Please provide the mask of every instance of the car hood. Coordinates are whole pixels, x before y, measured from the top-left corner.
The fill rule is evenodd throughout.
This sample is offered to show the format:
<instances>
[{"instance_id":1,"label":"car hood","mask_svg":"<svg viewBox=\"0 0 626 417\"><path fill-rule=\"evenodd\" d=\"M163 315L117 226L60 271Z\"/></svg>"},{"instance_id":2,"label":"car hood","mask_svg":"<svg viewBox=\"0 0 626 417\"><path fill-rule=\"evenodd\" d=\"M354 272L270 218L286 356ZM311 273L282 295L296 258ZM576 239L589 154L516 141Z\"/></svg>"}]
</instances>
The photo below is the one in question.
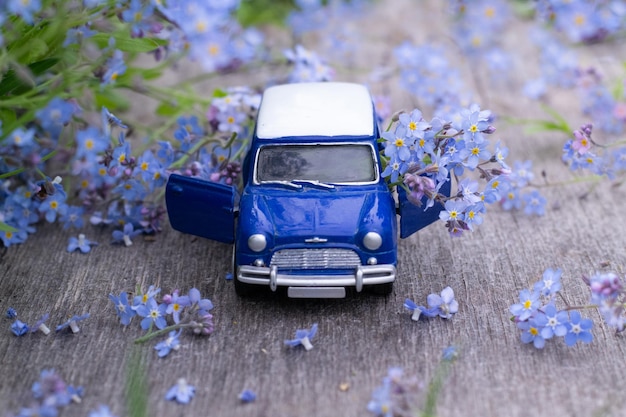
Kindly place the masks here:
<instances>
[{"instance_id":1,"label":"car hood","mask_svg":"<svg viewBox=\"0 0 626 417\"><path fill-rule=\"evenodd\" d=\"M310 237L353 237L357 231L360 223L363 211L366 207L371 206L373 200L376 200L376 193L365 193L342 196L326 192L323 196L333 198L322 198L315 196L263 196L265 210L272 220L275 236Z\"/></svg>"}]
</instances>

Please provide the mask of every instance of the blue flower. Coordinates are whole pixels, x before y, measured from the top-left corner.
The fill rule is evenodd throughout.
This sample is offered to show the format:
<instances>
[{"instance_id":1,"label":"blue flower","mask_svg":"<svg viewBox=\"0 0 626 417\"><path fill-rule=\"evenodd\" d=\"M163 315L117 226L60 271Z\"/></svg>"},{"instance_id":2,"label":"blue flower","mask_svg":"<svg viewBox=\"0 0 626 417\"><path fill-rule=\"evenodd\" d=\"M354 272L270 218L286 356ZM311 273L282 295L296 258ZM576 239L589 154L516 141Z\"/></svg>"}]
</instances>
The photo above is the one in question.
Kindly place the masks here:
<instances>
[{"instance_id":1,"label":"blue flower","mask_svg":"<svg viewBox=\"0 0 626 417\"><path fill-rule=\"evenodd\" d=\"M56 332L58 332L68 327L70 328L73 333L77 333L81 330L80 329L77 324L77 322L84 320L90 317L90 313L86 313L86 314L79 316L74 316L64 323L61 324L56 327Z\"/></svg>"},{"instance_id":2,"label":"blue flower","mask_svg":"<svg viewBox=\"0 0 626 417\"><path fill-rule=\"evenodd\" d=\"M294 347L300 345L304 346L307 351L312 349L313 345L311 344L311 340L315 335L317 331L318 324L316 323L312 325L311 329L300 329L296 331L295 338L290 340L285 340L284 343L289 346Z\"/></svg>"},{"instance_id":3,"label":"blue flower","mask_svg":"<svg viewBox=\"0 0 626 417\"><path fill-rule=\"evenodd\" d=\"M570 311L570 321L566 323L567 333L565 336L565 343L569 346L573 346L579 341L586 343L592 342L593 336L590 331L593 326L593 323L591 319L582 319L579 311Z\"/></svg>"},{"instance_id":4,"label":"blue flower","mask_svg":"<svg viewBox=\"0 0 626 417\"><path fill-rule=\"evenodd\" d=\"M391 394L392 386L392 379L388 376L383 379L382 385L376 388L372 394L372 398L367 405L367 410L369 411L377 416L388 417L394 417Z\"/></svg>"},{"instance_id":5,"label":"blue flower","mask_svg":"<svg viewBox=\"0 0 626 417\"><path fill-rule=\"evenodd\" d=\"M77 147L76 156L77 158L88 157L92 157L101 152L105 151L109 145L109 139L104 135L100 129L91 126L83 130L79 130L76 134L76 143Z\"/></svg>"},{"instance_id":6,"label":"blue flower","mask_svg":"<svg viewBox=\"0 0 626 417\"><path fill-rule=\"evenodd\" d=\"M403 306L413 313L411 319L417 321L423 316L430 318L438 316L437 308L429 309L423 306L418 306L416 303L409 299L406 299Z\"/></svg>"},{"instance_id":7,"label":"blue flower","mask_svg":"<svg viewBox=\"0 0 626 417\"><path fill-rule=\"evenodd\" d=\"M430 294L427 299L428 304L431 308L436 310L440 317L447 319L451 318L453 314L458 313L458 303L454 297L454 293L451 287L449 286L442 290L441 295L435 294Z\"/></svg>"},{"instance_id":8,"label":"blue flower","mask_svg":"<svg viewBox=\"0 0 626 417\"><path fill-rule=\"evenodd\" d=\"M566 335L567 329L568 315L566 311L558 311L553 303L549 303L540 310L544 313L536 316L536 323L542 328L541 335L544 339L550 339L555 335L561 337Z\"/></svg>"},{"instance_id":9,"label":"blue flower","mask_svg":"<svg viewBox=\"0 0 626 417\"><path fill-rule=\"evenodd\" d=\"M164 304L158 304L154 298L149 298L145 305L141 305L135 308L138 315L145 318L141 322L141 326L143 330L148 330L154 322L154 324L158 329L162 329L166 327L166 322L165 318L167 306Z\"/></svg>"},{"instance_id":10,"label":"blue flower","mask_svg":"<svg viewBox=\"0 0 626 417\"><path fill-rule=\"evenodd\" d=\"M154 285L150 285L148 289L144 294L138 295L133 298L133 309L135 309L139 306L141 305L145 305L149 299L155 297L161 292L161 288L155 287Z\"/></svg>"},{"instance_id":11,"label":"blue flower","mask_svg":"<svg viewBox=\"0 0 626 417\"><path fill-rule=\"evenodd\" d=\"M87 239L84 234L78 234L78 238L72 237L69 238L69 243L67 247L67 252L73 252L78 249L81 253L86 253L90 252L92 246L97 245L97 242L92 242Z\"/></svg>"},{"instance_id":12,"label":"blue flower","mask_svg":"<svg viewBox=\"0 0 626 417\"><path fill-rule=\"evenodd\" d=\"M187 383L185 379L181 378L177 382L174 386L169 389L165 396L165 399L175 401L182 404L188 404L193 397L195 393L195 387Z\"/></svg>"},{"instance_id":13,"label":"blue flower","mask_svg":"<svg viewBox=\"0 0 626 417\"><path fill-rule=\"evenodd\" d=\"M101 405L95 410L90 411L88 417L115 417L107 406L103 405Z\"/></svg>"},{"instance_id":14,"label":"blue flower","mask_svg":"<svg viewBox=\"0 0 626 417\"><path fill-rule=\"evenodd\" d=\"M442 353L442 360L450 362L455 360L459 356L459 352L457 347L453 345L452 345L445 348Z\"/></svg>"},{"instance_id":15,"label":"blue flower","mask_svg":"<svg viewBox=\"0 0 626 417\"><path fill-rule=\"evenodd\" d=\"M40 331L46 335L50 334L50 330L48 327L44 322L48 320L49 316L50 315L46 313L37 321L35 323L31 328L31 332L33 332Z\"/></svg>"},{"instance_id":16,"label":"blue flower","mask_svg":"<svg viewBox=\"0 0 626 417\"><path fill-rule=\"evenodd\" d=\"M250 403L255 401L256 399L256 395L253 391L246 389L239 394L238 398L244 403Z\"/></svg>"},{"instance_id":17,"label":"blue flower","mask_svg":"<svg viewBox=\"0 0 626 417\"><path fill-rule=\"evenodd\" d=\"M519 322L517 324L518 328L522 330L521 337L521 341L524 343L530 343L532 342L536 349L540 349L544 347L545 343L545 339L542 335L543 328L538 324L534 318L531 318L530 320Z\"/></svg>"},{"instance_id":18,"label":"blue flower","mask_svg":"<svg viewBox=\"0 0 626 417\"><path fill-rule=\"evenodd\" d=\"M199 313L201 316L207 314L209 310L213 309L213 303L208 299L202 299L199 290L193 287L188 294L189 300L192 305L195 304L199 307Z\"/></svg>"},{"instance_id":19,"label":"blue flower","mask_svg":"<svg viewBox=\"0 0 626 417\"><path fill-rule=\"evenodd\" d=\"M562 272L560 268L554 270L552 269L546 269L543 274L542 278L543 279L534 284L533 290L540 292L544 296L548 296L556 294L561 288L561 284L560 280Z\"/></svg>"},{"instance_id":20,"label":"blue flower","mask_svg":"<svg viewBox=\"0 0 626 417\"><path fill-rule=\"evenodd\" d=\"M529 193L524 194L522 198L525 204L524 212L529 215L534 215L543 216L545 213L545 207L547 200L536 190L534 190Z\"/></svg>"},{"instance_id":21,"label":"blue flower","mask_svg":"<svg viewBox=\"0 0 626 417\"><path fill-rule=\"evenodd\" d=\"M12 319L17 317L17 312L14 308L10 307L9 307L6 312L6 316L8 319Z\"/></svg>"},{"instance_id":22,"label":"blue flower","mask_svg":"<svg viewBox=\"0 0 626 417\"><path fill-rule=\"evenodd\" d=\"M15 336L22 336L29 332L29 326L25 323L17 319L11 326L11 330Z\"/></svg>"},{"instance_id":23,"label":"blue flower","mask_svg":"<svg viewBox=\"0 0 626 417\"><path fill-rule=\"evenodd\" d=\"M56 219L58 214L62 216L64 215L68 208L68 206L65 202L65 196L59 193L55 193L54 195L49 196L43 201L39 207L39 212L44 214L45 218L49 223L53 223Z\"/></svg>"},{"instance_id":24,"label":"blue flower","mask_svg":"<svg viewBox=\"0 0 626 417\"><path fill-rule=\"evenodd\" d=\"M464 220L464 211L468 206L466 202L462 200L448 200L445 204L445 210L442 210L439 215L439 218L444 221L452 221L450 222L460 221Z\"/></svg>"},{"instance_id":25,"label":"blue flower","mask_svg":"<svg viewBox=\"0 0 626 417\"><path fill-rule=\"evenodd\" d=\"M70 227L74 227L80 230L83 226L84 222L83 218L84 210L82 207L74 206L69 206L65 213L63 213L60 219L61 222L64 223L63 228L67 229Z\"/></svg>"},{"instance_id":26,"label":"blue flower","mask_svg":"<svg viewBox=\"0 0 626 417\"><path fill-rule=\"evenodd\" d=\"M539 299L540 294L536 291L531 292L526 289L521 291L519 297L520 303L514 304L510 308L510 312L515 316L518 321L523 321L531 317L532 314L538 309L540 304Z\"/></svg>"},{"instance_id":27,"label":"blue flower","mask_svg":"<svg viewBox=\"0 0 626 417\"><path fill-rule=\"evenodd\" d=\"M178 296L178 290L175 290L166 302L167 306L166 314L172 314L172 317L175 323L180 323L180 315L184 308L191 305L191 301L189 296Z\"/></svg>"},{"instance_id":28,"label":"blue flower","mask_svg":"<svg viewBox=\"0 0 626 417\"><path fill-rule=\"evenodd\" d=\"M182 330L179 329L178 332L174 330L170 332L168 336L165 340L160 342L156 344L155 348L158 352L158 357L164 357L168 355L172 350L178 350L180 345L179 336Z\"/></svg>"},{"instance_id":29,"label":"blue flower","mask_svg":"<svg viewBox=\"0 0 626 417\"><path fill-rule=\"evenodd\" d=\"M142 233L143 229L134 230L134 227L132 223L129 222L124 225L123 231L118 230L114 230L112 233L113 240L112 243L123 243L126 247L132 245L132 238Z\"/></svg>"},{"instance_id":30,"label":"blue flower","mask_svg":"<svg viewBox=\"0 0 626 417\"><path fill-rule=\"evenodd\" d=\"M102 78L102 86L106 85L111 84L115 82L119 76L125 73L127 68L123 58L123 53L119 50L115 50L112 57L107 61L106 65L107 69L104 74Z\"/></svg>"},{"instance_id":31,"label":"blue flower","mask_svg":"<svg viewBox=\"0 0 626 417\"><path fill-rule=\"evenodd\" d=\"M128 296L126 292L121 292L119 297L114 296L113 294L109 294L109 299L114 303L117 315L120 317L120 322L124 325L129 325L132 318L137 314L135 310L130 306L128 300Z\"/></svg>"},{"instance_id":32,"label":"blue flower","mask_svg":"<svg viewBox=\"0 0 626 417\"><path fill-rule=\"evenodd\" d=\"M18 15L27 23L32 25L34 22L33 18L33 14L39 12L41 9L41 0L31 0L27 1L19 0L9 0L6 6L8 11L12 14Z\"/></svg>"}]
</instances>

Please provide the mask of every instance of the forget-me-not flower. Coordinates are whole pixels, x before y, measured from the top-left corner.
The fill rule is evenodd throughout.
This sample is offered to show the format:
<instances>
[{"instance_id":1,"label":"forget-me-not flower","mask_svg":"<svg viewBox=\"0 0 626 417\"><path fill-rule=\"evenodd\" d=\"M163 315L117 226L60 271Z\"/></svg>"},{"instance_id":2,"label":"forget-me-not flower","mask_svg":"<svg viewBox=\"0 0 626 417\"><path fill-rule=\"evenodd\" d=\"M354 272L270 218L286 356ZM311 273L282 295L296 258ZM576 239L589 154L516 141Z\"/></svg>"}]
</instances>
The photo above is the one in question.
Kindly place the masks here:
<instances>
[{"instance_id":1,"label":"forget-me-not flower","mask_svg":"<svg viewBox=\"0 0 626 417\"><path fill-rule=\"evenodd\" d=\"M17 319L11 326L11 330L15 336L22 336L27 333L28 333L29 329L29 326L25 323Z\"/></svg>"},{"instance_id":2,"label":"forget-me-not flower","mask_svg":"<svg viewBox=\"0 0 626 417\"><path fill-rule=\"evenodd\" d=\"M180 346L179 336L182 330L180 329L177 331L173 330L169 332L168 336L165 340L160 342L156 344L155 348L158 352L158 357L164 357L168 355L172 350L178 350Z\"/></svg>"},{"instance_id":3,"label":"forget-me-not flower","mask_svg":"<svg viewBox=\"0 0 626 417\"><path fill-rule=\"evenodd\" d=\"M440 295L434 293L429 295L427 299L428 304L430 308L435 309L437 313L441 317L447 319L451 318L453 314L457 313L459 305L458 304L454 297L454 293L451 287L449 286L442 290Z\"/></svg>"},{"instance_id":4,"label":"forget-me-not flower","mask_svg":"<svg viewBox=\"0 0 626 417\"><path fill-rule=\"evenodd\" d=\"M307 351L312 349L313 345L311 344L311 340L315 335L317 331L318 324L316 323L312 325L311 329L299 329L296 331L295 338L290 340L285 340L284 343L289 346L294 347L300 345L304 346Z\"/></svg>"},{"instance_id":5,"label":"forget-me-not flower","mask_svg":"<svg viewBox=\"0 0 626 417\"><path fill-rule=\"evenodd\" d=\"M131 307L128 301L128 296L126 292L121 292L119 297L109 293L109 298L115 306L116 312L120 318L120 322L124 325L129 325L132 318L137 314L135 310Z\"/></svg>"},{"instance_id":6,"label":"forget-me-not flower","mask_svg":"<svg viewBox=\"0 0 626 417\"><path fill-rule=\"evenodd\" d=\"M195 393L195 387L187 383L185 379L180 378L174 386L170 388L166 394L165 399L175 401L182 404L188 404L193 397Z\"/></svg>"},{"instance_id":7,"label":"forget-me-not flower","mask_svg":"<svg viewBox=\"0 0 626 417\"><path fill-rule=\"evenodd\" d=\"M567 329L567 333L565 336L565 342L568 346L572 346L578 342L589 343L593 341L593 336L590 331L593 326L593 323L591 319L583 319L578 311L575 310L570 312L570 321L566 323Z\"/></svg>"},{"instance_id":8,"label":"forget-me-not flower","mask_svg":"<svg viewBox=\"0 0 626 417\"><path fill-rule=\"evenodd\" d=\"M256 399L256 394L252 391L248 389L246 389L240 393L238 397L243 403L247 403L254 402Z\"/></svg>"},{"instance_id":9,"label":"forget-me-not flower","mask_svg":"<svg viewBox=\"0 0 626 417\"><path fill-rule=\"evenodd\" d=\"M80 329L77 324L77 322L84 320L90 317L90 313L86 313L86 314L79 316L74 316L64 323L61 324L56 327L56 332L58 332L68 327L70 328L73 333L77 333L81 330Z\"/></svg>"},{"instance_id":10,"label":"forget-me-not flower","mask_svg":"<svg viewBox=\"0 0 626 417\"><path fill-rule=\"evenodd\" d=\"M166 322L165 318L167 306L164 304L158 304L154 298L149 298L147 302L143 305L139 305L136 309L138 315L145 318L141 322L141 326L143 330L148 330L153 323L158 329L162 329L166 327Z\"/></svg>"}]
</instances>

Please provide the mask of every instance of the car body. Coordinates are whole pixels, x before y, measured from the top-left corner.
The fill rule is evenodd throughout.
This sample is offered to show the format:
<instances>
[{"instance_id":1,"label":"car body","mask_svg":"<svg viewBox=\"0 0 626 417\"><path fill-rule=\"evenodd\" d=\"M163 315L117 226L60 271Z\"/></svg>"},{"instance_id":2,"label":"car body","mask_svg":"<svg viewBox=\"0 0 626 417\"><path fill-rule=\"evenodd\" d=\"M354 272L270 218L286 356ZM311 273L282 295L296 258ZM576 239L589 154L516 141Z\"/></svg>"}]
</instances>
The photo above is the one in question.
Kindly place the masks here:
<instances>
[{"instance_id":1,"label":"car body","mask_svg":"<svg viewBox=\"0 0 626 417\"><path fill-rule=\"evenodd\" d=\"M370 287L383 293L389 293L396 278L398 229L396 214L400 214L401 237L405 237L438 219L439 210L434 208L426 211L408 202L404 193L399 191L399 203L381 175L379 130L372 100L366 86L349 83L301 83L270 87L264 92L251 145L243 164L243 188L241 193L233 186L172 174L167 182L166 199L170 222L174 229L235 245L233 258L235 286L239 294L253 293L262 286L275 291L286 286L288 297L315 298L345 298L347 288L354 288L358 292Z\"/></svg>"}]
</instances>

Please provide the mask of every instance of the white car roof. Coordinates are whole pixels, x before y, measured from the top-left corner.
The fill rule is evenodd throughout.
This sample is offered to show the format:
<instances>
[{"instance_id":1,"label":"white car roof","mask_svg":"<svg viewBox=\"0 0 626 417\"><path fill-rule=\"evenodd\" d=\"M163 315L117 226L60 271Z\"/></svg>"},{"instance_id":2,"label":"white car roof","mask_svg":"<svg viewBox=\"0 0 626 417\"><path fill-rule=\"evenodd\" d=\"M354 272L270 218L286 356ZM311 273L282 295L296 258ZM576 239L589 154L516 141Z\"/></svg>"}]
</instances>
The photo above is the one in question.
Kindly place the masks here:
<instances>
[{"instance_id":1,"label":"white car roof","mask_svg":"<svg viewBox=\"0 0 626 417\"><path fill-rule=\"evenodd\" d=\"M259 139L270 139L293 136L370 136L374 134L374 114L372 100L368 90L365 86L359 84L330 82L319 83L300 83L281 85L271 87L264 91L257 121L256 134Z\"/></svg>"}]
</instances>

